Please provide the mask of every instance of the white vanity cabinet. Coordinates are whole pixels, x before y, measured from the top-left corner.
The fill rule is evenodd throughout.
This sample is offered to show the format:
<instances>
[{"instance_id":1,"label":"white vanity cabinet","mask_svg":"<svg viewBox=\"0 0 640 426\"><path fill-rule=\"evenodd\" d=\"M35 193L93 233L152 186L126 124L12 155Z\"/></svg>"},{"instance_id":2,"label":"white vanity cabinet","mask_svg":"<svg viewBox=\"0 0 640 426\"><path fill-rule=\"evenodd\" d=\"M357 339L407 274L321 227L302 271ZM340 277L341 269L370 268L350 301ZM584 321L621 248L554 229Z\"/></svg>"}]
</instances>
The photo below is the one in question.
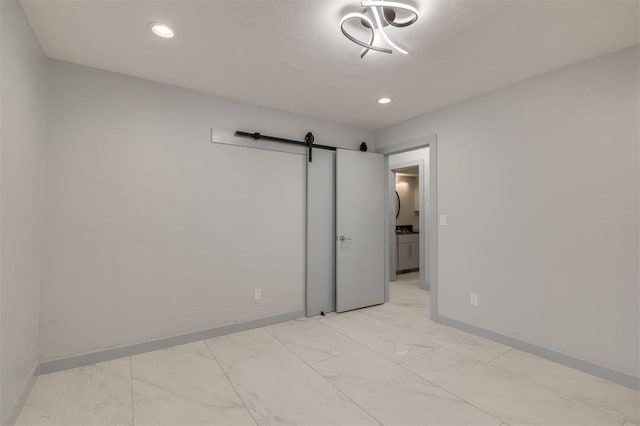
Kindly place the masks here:
<instances>
[{"instance_id":1,"label":"white vanity cabinet","mask_svg":"<svg viewBox=\"0 0 640 426\"><path fill-rule=\"evenodd\" d=\"M419 233L413 233L411 234L401 234L397 235L397 271L403 271L407 270L418 269L420 256L419 249Z\"/></svg>"}]
</instances>

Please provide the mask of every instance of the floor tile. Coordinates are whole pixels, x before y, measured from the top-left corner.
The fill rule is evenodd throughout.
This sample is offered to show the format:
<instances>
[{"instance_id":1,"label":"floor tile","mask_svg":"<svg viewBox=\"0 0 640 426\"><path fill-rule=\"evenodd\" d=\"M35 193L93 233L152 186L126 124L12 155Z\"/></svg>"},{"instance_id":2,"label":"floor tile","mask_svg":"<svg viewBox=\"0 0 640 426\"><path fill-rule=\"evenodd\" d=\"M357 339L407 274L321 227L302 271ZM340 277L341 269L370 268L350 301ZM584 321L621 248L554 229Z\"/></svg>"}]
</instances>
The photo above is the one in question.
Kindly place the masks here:
<instances>
[{"instance_id":1,"label":"floor tile","mask_svg":"<svg viewBox=\"0 0 640 426\"><path fill-rule=\"evenodd\" d=\"M20 426L53 425L94 426L102 425L115 426L129 426L133 424L131 389L130 361L129 357L39 376L37 381L15 425Z\"/></svg>"},{"instance_id":2,"label":"floor tile","mask_svg":"<svg viewBox=\"0 0 640 426\"><path fill-rule=\"evenodd\" d=\"M182 345L180 350L164 350L132 357L133 395L135 425L161 426L190 425L219 425L223 426L240 425L255 425L255 422L214 358L206 346L190 350L186 348L198 345Z\"/></svg>"},{"instance_id":3,"label":"floor tile","mask_svg":"<svg viewBox=\"0 0 640 426\"><path fill-rule=\"evenodd\" d=\"M418 309L408 309L406 306L390 303L362 310L363 314L384 322L427 339L434 346L443 346L481 361L487 362L492 360L509 350L510 347L493 341L476 336L448 326L430 321L428 310L424 308Z\"/></svg>"},{"instance_id":4,"label":"floor tile","mask_svg":"<svg viewBox=\"0 0 640 426\"><path fill-rule=\"evenodd\" d=\"M443 347L447 348L483 362L488 362L503 354L511 349L510 347L484 338L467 333L457 329L440 324L425 327L424 333L435 343ZM410 331L415 331L420 332L420 326L412 325L406 328Z\"/></svg>"},{"instance_id":5,"label":"floor tile","mask_svg":"<svg viewBox=\"0 0 640 426\"><path fill-rule=\"evenodd\" d=\"M550 389L563 396L600 410L614 417L634 423L640 422L640 392L621 386L568 367L553 362L531 354L514 349L494 360L492 364L512 372L530 381Z\"/></svg>"},{"instance_id":6,"label":"floor tile","mask_svg":"<svg viewBox=\"0 0 640 426\"><path fill-rule=\"evenodd\" d=\"M283 350L257 356L229 364L223 367L231 381L260 425L304 425L308 426L343 425L375 425L379 423L328 382L309 366L286 349Z\"/></svg>"},{"instance_id":7,"label":"floor tile","mask_svg":"<svg viewBox=\"0 0 640 426\"><path fill-rule=\"evenodd\" d=\"M305 318L277 324L264 328L290 350L307 363L313 363L357 349L362 346L352 340L332 329L321 324L314 320Z\"/></svg>"},{"instance_id":8,"label":"floor tile","mask_svg":"<svg viewBox=\"0 0 640 426\"><path fill-rule=\"evenodd\" d=\"M40 376L16 424L20 426L63 425L85 426L188 425L366 425L382 423L389 425L469 424L569 426L592 425L638 426L640 418L634 398L638 393L569 368L429 320L429 293L419 290L416 275L401 278L390 287L391 303L350 312L298 320L146 353L105 363Z\"/></svg>"},{"instance_id":9,"label":"floor tile","mask_svg":"<svg viewBox=\"0 0 640 426\"><path fill-rule=\"evenodd\" d=\"M380 354L390 360L396 362L402 362L437 346L434 342L426 337L394 326L386 322L374 319L358 311L353 311L317 320L345 335L360 344Z\"/></svg>"},{"instance_id":10,"label":"floor tile","mask_svg":"<svg viewBox=\"0 0 640 426\"><path fill-rule=\"evenodd\" d=\"M422 312L418 311L408 312L402 306L388 304L374 309L368 309L364 314L427 339L434 346L442 346L484 362L490 361L511 349L510 347L448 326L430 321L426 311Z\"/></svg>"},{"instance_id":11,"label":"floor tile","mask_svg":"<svg viewBox=\"0 0 640 426\"><path fill-rule=\"evenodd\" d=\"M253 357L282 349L283 345L267 332L263 328L259 328L218 337L206 340L205 342L219 363L223 365Z\"/></svg>"},{"instance_id":12,"label":"floor tile","mask_svg":"<svg viewBox=\"0 0 640 426\"><path fill-rule=\"evenodd\" d=\"M429 319L427 310L423 308L419 309L408 309L403 306L391 303L386 303L384 304L375 306L359 311L364 314L376 319L389 322L393 325L402 326L416 322L428 321Z\"/></svg>"},{"instance_id":13,"label":"floor tile","mask_svg":"<svg viewBox=\"0 0 640 426\"><path fill-rule=\"evenodd\" d=\"M422 290L416 289L408 289L401 286L390 286L390 299L389 303L404 307L410 309L429 309L429 297L425 296L421 294Z\"/></svg>"},{"instance_id":14,"label":"floor tile","mask_svg":"<svg viewBox=\"0 0 640 426\"><path fill-rule=\"evenodd\" d=\"M383 424L400 426L424 425L500 425L503 421L488 414L433 385L402 367L367 349L363 348L330 359L314 365L312 367Z\"/></svg>"},{"instance_id":15,"label":"floor tile","mask_svg":"<svg viewBox=\"0 0 640 426\"><path fill-rule=\"evenodd\" d=\"M411 272L413 273L397 274L395 282L391 282L389 286L390 298L390 303L401 305L404 307L410 308L414 306L428 306L430 299L430 293L419 288L419 272Z\"/></svg>"},{"instance_id":16,"label":"floor tile","mask_svg":"<svg viewBox=\"0 0 640 426\"><path fill-rule=\"evenodd\" d=\"M620 425L620 421L593 409L587 409L583 406L535 384L527 381L516 375L489 364L481 362L444 348L437 348L402 364L405 367L437 385L514 426L527 424L575 426L590 425Z\"/></svg>"}]
</instances>

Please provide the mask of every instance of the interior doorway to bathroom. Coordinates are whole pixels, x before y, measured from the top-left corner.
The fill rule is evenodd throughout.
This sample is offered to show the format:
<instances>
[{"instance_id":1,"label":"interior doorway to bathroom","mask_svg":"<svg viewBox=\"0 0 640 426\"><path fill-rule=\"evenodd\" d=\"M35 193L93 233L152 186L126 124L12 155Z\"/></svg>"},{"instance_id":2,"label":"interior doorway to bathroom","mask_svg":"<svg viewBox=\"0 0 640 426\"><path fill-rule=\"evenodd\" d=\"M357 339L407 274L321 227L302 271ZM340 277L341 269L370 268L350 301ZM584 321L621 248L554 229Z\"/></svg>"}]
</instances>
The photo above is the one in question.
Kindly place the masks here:
<instances>
[{"instance_id":1,"label":"interior doorway to bathroom","mask_svg":"<svg viewBox=\"0 0 640 426\"><path fill-rule=\"evenodd\" d=\"M418 166L419 206L419 255L418 287L414 292L421 292L428 291L428 314L431 320L438 321L438 207L437 186L438 164L437 135L433 134L422 138L385 147L377 151L385 156L385 166L387 174L387 182L385 186L385 191L387 199L386 230L387 236L385 250L387 284L385 291L385 301L389 301L392 288L396 285L396 276L397 236L395 230L395 171Z\"/></svg>"},{"instance_id":2,"label":"interior doorway to bathroom","mask_svg":"<svg viewBox=\"0 0 640 426\"><path fill-rule=\"evenodd\" d=\"M418 275L420 264L419 236L420 230L420 205L419 170L418 166L414 166L402 169L394 170L395 192L396 197L395 214L396 254L396 275L412 274L412 276Z\"/></svg>"},{"instance_id":3,"label":"interior doorway to bathroom","mask_svg":"<svg viewBox=\"0 0 640 426\"><path fill-rule=\"evenodd\" d=\"M390 227L392 231L389 240L389 281L423 290L430 291L429 268L428 219L429 171L429 147L422 148L388 156L389 184L391 199L392 222Z\"/></svg>"}]
</instances>

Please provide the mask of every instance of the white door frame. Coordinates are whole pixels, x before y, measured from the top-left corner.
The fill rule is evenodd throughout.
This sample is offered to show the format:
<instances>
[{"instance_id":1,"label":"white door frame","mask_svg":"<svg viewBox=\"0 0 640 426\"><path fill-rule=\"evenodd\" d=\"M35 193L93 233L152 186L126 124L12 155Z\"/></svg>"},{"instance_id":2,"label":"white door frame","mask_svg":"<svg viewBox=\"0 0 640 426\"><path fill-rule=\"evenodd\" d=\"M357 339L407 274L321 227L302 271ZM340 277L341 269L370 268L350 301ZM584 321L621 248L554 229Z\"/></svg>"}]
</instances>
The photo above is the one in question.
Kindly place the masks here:
<instances>
[{"instance_id":1,"label":"white door frame","mask_svg":"<svg viewBox=\"0 0 640 426\"><path fill-rule=\"evenodd\" d=\"M437 136L435 134L411 141L378 149L377 152L385 155L385 170L389 170L388 156L421 148L429 147L429 181L430 201L428 226L429 242L422 241L425 233L420 233L421 243L421 250L425 243L429 243L430 277L430 319L436 321L438 317L438 212L437 181ZM388 202L386 210L385 231L386 240L385 249L385 302L389 301L389 281L391 264L390 239L395 237L395 227L393 226L395 214L392 210L394 203ZM389 178L385 191L387 200L391 200L395 192L395 183ZM426 188L421 185L421 196ZM421 259L421 270L423 270L423 259ZM422 180L424 176L421 169L420 173ZM419 202L423 203L424 197Z\"/></svg>"}]
</instances>

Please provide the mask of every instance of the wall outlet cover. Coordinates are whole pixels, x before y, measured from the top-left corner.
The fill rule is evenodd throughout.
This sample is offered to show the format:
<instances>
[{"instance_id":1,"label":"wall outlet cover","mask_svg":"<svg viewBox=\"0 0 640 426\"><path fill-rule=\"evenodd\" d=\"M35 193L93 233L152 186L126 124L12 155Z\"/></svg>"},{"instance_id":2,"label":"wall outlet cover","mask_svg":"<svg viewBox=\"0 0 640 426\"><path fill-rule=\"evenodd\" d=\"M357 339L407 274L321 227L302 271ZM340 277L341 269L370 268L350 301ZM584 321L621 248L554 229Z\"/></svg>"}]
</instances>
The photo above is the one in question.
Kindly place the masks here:
<instances>
[{"instance_id":1,"label":"wall outlet cover","mask_svg":"<svg viewBox=\"0 0 640 426\"><path fill-rule=\"evenodd\" d=\"M476 293L470 293L470 302L472 306L478 306L478 294Z\"/></svg>"}]
</instances>

